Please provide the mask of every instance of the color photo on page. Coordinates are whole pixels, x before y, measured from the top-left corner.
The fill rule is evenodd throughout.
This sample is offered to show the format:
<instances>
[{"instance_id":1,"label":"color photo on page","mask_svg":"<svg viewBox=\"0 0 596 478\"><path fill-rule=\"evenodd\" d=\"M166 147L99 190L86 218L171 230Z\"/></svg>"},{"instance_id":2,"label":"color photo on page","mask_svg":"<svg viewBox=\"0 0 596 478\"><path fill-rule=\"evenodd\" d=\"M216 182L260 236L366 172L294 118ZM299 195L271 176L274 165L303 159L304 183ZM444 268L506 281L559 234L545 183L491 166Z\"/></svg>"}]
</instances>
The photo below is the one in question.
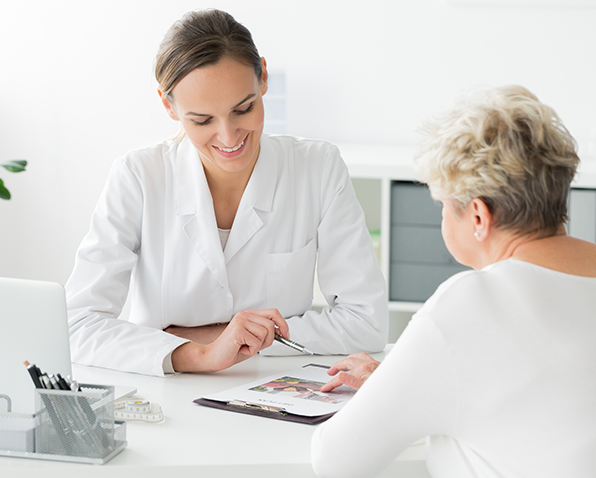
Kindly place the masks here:
<instances>
[{"instance_id":1,"label":"color photo on page","mask_svg":"<svg viewBox=\"0 0 596 478\"><path fill-rule=\"evenodd\" d=\"M324 382L320 382L285 376L249 389L253 391L279 395L308 400L312 400L327 403L339 404L348 400L354 395L355 391L343 385L335 389L332 394L321 392L320 389L324 384Z\"/></svg>"}]
</instances>

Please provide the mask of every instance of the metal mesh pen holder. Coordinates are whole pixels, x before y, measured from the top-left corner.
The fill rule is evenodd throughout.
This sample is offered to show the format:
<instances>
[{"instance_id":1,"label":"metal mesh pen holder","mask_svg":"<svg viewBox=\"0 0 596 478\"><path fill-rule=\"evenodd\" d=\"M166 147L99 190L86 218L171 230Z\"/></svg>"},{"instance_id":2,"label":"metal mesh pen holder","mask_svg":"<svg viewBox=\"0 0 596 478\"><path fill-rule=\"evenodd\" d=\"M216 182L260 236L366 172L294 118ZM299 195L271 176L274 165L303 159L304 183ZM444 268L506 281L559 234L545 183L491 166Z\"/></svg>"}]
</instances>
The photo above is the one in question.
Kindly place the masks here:
<instances>
[{"instance_id":1,"label":"metal mesh pen holder","mask_svg":"<svg viewBox=\"0 0 596 478\"><path fill-rule=\"evenodd\" d=\"M54 459L102 464L109 460L126 446L126 436L125 423L114 421L114 387L82 384L80 392L36 389L36 405L38 421L35 431L35 454L55 455Z\"/></svg>"}]
</instances>

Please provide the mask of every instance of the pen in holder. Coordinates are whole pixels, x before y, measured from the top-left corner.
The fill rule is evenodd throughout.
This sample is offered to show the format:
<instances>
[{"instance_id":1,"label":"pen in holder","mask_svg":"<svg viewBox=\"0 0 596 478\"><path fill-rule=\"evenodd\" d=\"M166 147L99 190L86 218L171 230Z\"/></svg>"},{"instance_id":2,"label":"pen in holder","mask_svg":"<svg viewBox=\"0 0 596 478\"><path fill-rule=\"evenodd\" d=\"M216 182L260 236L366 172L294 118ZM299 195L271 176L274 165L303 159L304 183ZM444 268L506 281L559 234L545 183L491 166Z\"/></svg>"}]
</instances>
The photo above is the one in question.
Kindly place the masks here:
<instances>
[{"instance_id":1,"label":"pen in holder","mask_svg":"<svg viewBox=\"0 0 596 478\"><path fill-rule=\"evenodd\" d=\"M94 459L104 462L113 456L125 438L117 436L116 432L119 427L125 433L124 428L115 423L114 416L114 387L83 384L80 391L36 389L36 404L39 423L35 431L35 452L39 454Z\"/></svg>"}]
</instances>

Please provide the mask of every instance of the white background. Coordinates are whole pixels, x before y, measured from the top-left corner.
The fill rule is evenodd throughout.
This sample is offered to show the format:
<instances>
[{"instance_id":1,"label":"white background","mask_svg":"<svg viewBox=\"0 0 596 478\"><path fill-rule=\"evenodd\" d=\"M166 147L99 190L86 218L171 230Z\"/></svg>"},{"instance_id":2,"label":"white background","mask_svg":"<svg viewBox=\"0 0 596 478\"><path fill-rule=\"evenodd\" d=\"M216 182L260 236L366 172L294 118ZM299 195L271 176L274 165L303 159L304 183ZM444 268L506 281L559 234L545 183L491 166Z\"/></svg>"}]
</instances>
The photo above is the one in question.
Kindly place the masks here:
<instances>
[{"instance_id":1,"label":"white background","mask_svg":"<svg viewBox=\"0 0 596 478\"><path fill-rule=\"evenodd\" d=\"M31 0L0 3L0 161L23 158L29 161L27 173L13 174L0 169L0 176L14 195L12 201L0 201L0 276L5 276L66 282L72 268L76 249L87 229L92 211L114 159L132 149L150 145L172 136L177 127L166 115L158 99L152 68L156 50L167 28L186 11L214 6L227 10L251 30L261 54L266 57L271 70L285 72L287 97L286 132L338 142L381 143L414 143L417 139L416 129L424 118L445 107L453 93L476 84L522 83L556 109L580 144L580 152L584 160L594 160L596 148L596 9L593 1L573 2L551 1L504 2L474 2L458 0L254 0L204 1L168 0L104 0L100 2Z\"/></svg>"}]
</instances>

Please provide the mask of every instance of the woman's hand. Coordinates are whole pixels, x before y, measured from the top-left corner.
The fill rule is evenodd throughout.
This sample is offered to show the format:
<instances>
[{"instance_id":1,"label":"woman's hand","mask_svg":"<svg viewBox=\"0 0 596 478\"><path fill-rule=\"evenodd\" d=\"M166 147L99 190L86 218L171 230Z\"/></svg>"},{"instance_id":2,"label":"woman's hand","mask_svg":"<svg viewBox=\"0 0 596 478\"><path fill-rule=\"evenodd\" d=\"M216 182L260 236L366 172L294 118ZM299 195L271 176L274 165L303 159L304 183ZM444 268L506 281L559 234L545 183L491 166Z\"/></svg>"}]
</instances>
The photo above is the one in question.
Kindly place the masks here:
<instances>
[{"instance_id":1,"label":"woman's hand","mask_svg":"<svg viewBox=\"0 0 596 478\"><path fill-rule=\"evenodd\" d=\"M328 392L342 385L346 385L354 389L358 390L380 364L380 363L366 353L358 353L350 355L346 358L334 364L327 372L330 375L338 375L326 384L321 387L321 392Z\"/></svg>"},{"instance_id":2,"label":"woman's hand","mask_svg":"<svg viewBox=\"0 0 596 478\"><path fill-rule=\"evenodd\" d=\"M237 313L221 333L216 340L208 344L201 344L192 342L181 345L172 354L172 363L175 370L180 372L191 371L199 371L212 372L225 369L254 355L259 351L271 345L276 332L289 339L289 329L287 323L277 309L266 309L264 310L249 310Z\"/></svg>"}]
</instances>

